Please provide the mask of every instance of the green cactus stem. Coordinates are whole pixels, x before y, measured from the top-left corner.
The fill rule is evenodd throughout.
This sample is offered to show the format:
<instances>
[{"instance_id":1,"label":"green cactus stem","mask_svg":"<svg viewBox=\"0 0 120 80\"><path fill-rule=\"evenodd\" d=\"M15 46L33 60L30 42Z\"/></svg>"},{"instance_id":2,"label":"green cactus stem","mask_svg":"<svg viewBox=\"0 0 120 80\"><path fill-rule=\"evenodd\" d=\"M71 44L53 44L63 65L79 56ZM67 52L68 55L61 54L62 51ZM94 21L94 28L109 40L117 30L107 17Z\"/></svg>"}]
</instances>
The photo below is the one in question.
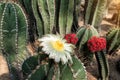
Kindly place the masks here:
<instances>
[{"instance_id":1,"label":"green cactus stem","mask_svg":"<svg viewBox=\"0 0 120 80\"><path fill-rule=\"evenodd\" d=\"M59 18L59 22L60 34L63 35L66 33L66 29L67 17L67 13L69 0L61 0L60 3L60 7Z\"/></svg>"},{"instance_id":2,"label":"green cactus stem","mask_svg":"<svg viewBox=\"0 0 120 80\"><path fill-rule=\"evenodd\" d=\"M78 11L76 12L78 4L80 4L81 1L80 0L74 1L76 0L66 0L68 1L60 0L62 1L56 0L36 0L32 1L34 0L31 1L32 7L32 11L34 15L36 21L36 25L38 30L38 33L40 37L45 34L54 33L60 33L62 35L69 33L71 33L72 26L74 22L73 19L77 20L79 20L75 18L79 17L77 15L79 14L77 13ZM25 5L28 7L30 6ZM29 10L31 9L26 10L29 11ZM75 14L76 16L73 15Z\"/></svg>"},{"instance_id":3,"label":"green cactus stem","mask_svg":"<svg viewBox=\"0 0 120 80\"><path fill-rule=\"evenodd\" d=\"M87 4L85 17L85 24L90 24L90 20L89 22L90 19L90 17L92 10L90 10L94 8L93 7L94 0L86 0L88 1Z\"/></svg>"},{"instance_id":4,"label":"green cactus stem","mask_svg":"<svg viewBox=\"0 0 120 80\"><path fill-rule=\"evenodd\" d=\"M45 34L49 34L50 32L50 15L48 9L48 7L47 0L38 0L38 7L41 14L42 19L44 24L44 32Z\"/></svg>"},{"instance_id":5,"label":"green cactus stem","mask_svg":"<svg viewBox=\"0 0 120 80\"><path fill-rule=\"evenodd\" d=\"M120 46L120 29L118 28L114 29L113 29L109 31L106 37L107 43L107 53L109 54L113 54Z\"/></svg>"},{"instance_id":6,"label":"green cactus stem","mask_svg":"<svg viewBox=\"0 0 120 80\"><path fill-rule=\"evenodd\" d=\"M107 0L86 0L86 4L84 5L86 5L85 12L85 24L89 24L95 27L98 27L100 24L102 20L104 14L105 8L106 10Z\"/></svg>"},{"instance_id":7,"label":"green cactus stem","mask_svg":"<svg viewBox=\"0 0 120 80\"><path fill-rule=\"evenodd\" d=\"M42 32L44 31L37 33L37 29L36 25L39 25L34 23L38 21L34 18L37 16L34 16L33 12L37 11L36 10L36 6L33 11L32 9L32 1L34 0L17 0L17 2L21 5L25 12L27 16L28 24L29 22L28 28L29 26L28 30L29 34L29 40L30 42L34 42L38 37L38 35L41 36L40 34L44 34ZM40 21L39 20L39 22L40 22Z\"/></svg>"},{"instance_id":8,"label":"green cactus stem","mask_svg":"<svg viewBox=\"0 0 120 80\"><path fill-rule=\"evenodd\" d=\"M55 27L55 0L47 0L48 9L50 18L50 33L54 32L53 31L53 27Z\"/></svg>"},{"instance_id":9,"label":"green cactus stem","mask_svg":"<svg viewBox=\"0 0 120 80\"><path fill-rule=\"evenodd\" d=\"M104 12L106 8L107 2L107 0L98 0L95 10L93 17L92 24L91 25L95 26L95 27L100 25L101 22L103 17Z\"/></svg>"},{"instance_id":10,"label":"green cactus stem","mask_svg":"<svg viewBox=\"0 0 120 80\"><path fill-rule=\"evenodd\" d=\"M97 60L98 66L100 77L101 80L108 80L109 74L109 70L108 63L106 59L105 54L103 51L99 51L101 52L96 52L95 55Z\"/></svg>"},{"instance_id":11,"label":"green cactus stem","mask_svg":"<svg viewBox=\"0 0 120 80\"><path fill-rule=\"evenodd\" d=\"M79 51L80 51L80 55L83 56L86 60L91 61L93 60L93 54L90 52L89 51L87 45L87 41L93 36L98 36L98 32L97 31L93 26L87 25L88 26L83 26L78 29L77 33L78 41L76 45L77 46Z\"/></svg>"},{"instance_id":12,"label":"green cactus stem","mask_svg":"<svg viewBox=\"0 0 120 80\"><path fill-rule=\"evenodd\" d=\"M44 25L42 20L40 16L41 16L39 11L38 8L38 0L32 0L31 5L32 3L32 9L35 19L38 32L39 37L43 37L41 36L44 35L44 26L43 28Z\"/></svg>"},{"instance_id":13,"label":"green cactus stem","mask_svg":"<svg viewBox=\"0 0 120 80\"><path fill-rule=\"evenodd\" d=\"M98 36L98 33L96 29L92 26L88 25L89 26L83 26L79 28L81 29L78 29L77 33L78 41L77 46L80 48L78 49L82 51L83 47L83 45L85 45L89 39L93 36Z\"/></svg>"},{"instance_id":14,"label":"green cactus stem","mask_svg":"<svg viewBox=\"0 0 120 80\"><path fill-rule=\"evenodd\" d=\"M3 11L0 23L0 27L1 31L0 30L1 35L0 33L1 38L0 39L2 51L7 54L9 54L10 57L13 57L10 55L20 54L24 53L26 50L26 41L27 37L26 34L27 36L26 30L27 32L27 26L28 26L26 17L22 9L18 4L12 3L6 3L2 4L4 5L3 9L5 10Z\"/></svg>"},{"instance_id":15,"label":"green cactus stem","mask_svg":"<svg viewBox=\"0 0 120 80\"><path fill-rule=\"evenodd\" d=\"M66 34L71 33L71 30L73 22L73 18L74 6L74 0L69 0L68 7L67 20L66 30Z\"/></svg>"},{"instance_id":16,"label":"green cactus stem","mask_svg":"<svg viewBox=\"0 0 120 80\"><path fill-rule=\"evenodd\" d=\"M67 63L69 64L64 64L64 65L60 63L56 63L52 60L47 58L49 57L44 54L40 54L40 55L33 56L24 61L23 65L22 66L22 72L23 70L25 77L26 75L26 80L51 80L53 79L58 80L87 80L85 68L79 59L75 56L72 57L73 63L74 64Z\"/></svg>"},{"instance_id":17,"label":"green cactus stem","mask_svg":"<svg viewBox=\"0 0 120 80\"><path fill-rule=\"evenodd\" d=\"M81 0L74 0L74 7L73 18L73 22L72 31L76 32L76 30L77 30L79 26L78 24L79 18L78 20L80 13L81 8L80 10Z\"/></svg>"},{"instance_id":18,"label":"green cactus stem","mask_svg":"<svg viewBox=\"0 0 120 80\"><path fill-rule=\"evenodd\" d=\"M32 74L32 69L33 71L36 67L37 66L40 64L42 64L40 63L48 57L47 55L35 55L37 56L32 56L25 60L23 64L22 65L22 71L25 76L28 76L31 72Z\"/></svg>"},{"instance_id":19,"label":"green cactus stem","mask_svg":"<svg viewBox=\"0 0 120 80\"><path fill-rule=\"evenodd\" d=\"M71 31L73 20L74 4L74 0L61 0L60 2L60 6L59 19L59 24L60 34L63 35L67 33L70 33Z\"/></svg>"},{"instance_id":20,"label":"green cactus stem","mask_svg":"<svg viewBox=\"0 0 120 80\"><path fill-rule=\"evenodd\" d=\"M28 25L26 17L22 9L18 4L11 2L7 2L5 3L0 3L1 4L0 7L0 11L1 9L0 14L1 19L0 22L0 38L1 52L5 55L6 55L8 63L9 68L11 73L12 73L12 79L16 80L14 76L14 70L15 70L20 67L13 68L16 66L14 65L20 65L19 62L21 63L21 62L23 58L24 56L24 58L28 57L29 54L28 54L26 50L27 36L27 31L26 33ZM17 63L16 60L19 60ZM28 56L25 56L26 55Z\"/></svg>"}]
</instances>

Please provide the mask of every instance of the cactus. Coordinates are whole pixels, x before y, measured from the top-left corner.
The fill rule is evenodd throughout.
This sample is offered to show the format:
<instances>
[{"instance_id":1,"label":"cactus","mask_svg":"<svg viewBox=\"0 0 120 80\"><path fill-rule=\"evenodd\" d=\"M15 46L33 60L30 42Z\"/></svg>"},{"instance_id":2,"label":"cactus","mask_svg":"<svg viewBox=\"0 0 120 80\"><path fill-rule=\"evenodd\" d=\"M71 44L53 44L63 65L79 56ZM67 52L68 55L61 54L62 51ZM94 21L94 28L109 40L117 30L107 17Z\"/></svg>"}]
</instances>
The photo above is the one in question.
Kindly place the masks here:
<instances>
[{"instance_id":1,"label":"cactus","mask_svg":"<svg viewBox=\"0 0 120 80\"><path fill-rule=\"evenodd\" d=\"M107 0L96 0L98 1L94 0L88 0L86 11L85 16L85 24L89 24L96 27L97 26L99 26L102 20L104 12L106 8L107 2Z\"/></svg>"},{"instance_id":2,"label":"cactus","mask_svg":"<svg viewBox=\"0 0 120 80\"><path fill-rule=\"evenodd\" d=\"M85 5L87 5L86 9L85 20L85 24L90 24L90 17L92 10L94 2L94 0L86 0L89 2L85 2L88 4Z\"/></svg>"},{"instance_id":3,"label":"cactus","mask_svg":"<svg viewBox=\"0 0 120 80\"><path fill-rule=\"evenodd\" d=\"M50 15L49 17L50 14L49 13L47 0L38 0L38 6L42 19L44 26L44 32L45 34L49 34L50 32Z\"/></svg>"},{"instance_id":4,"label":"cactus","mask_svg":"<svg viewBox=\"0 0 120 80\"><path fill-rule=\"evenodd\" d=\"M113 29L109 31L106 37L107 43L107 53L110 54L114 53L119 47L120 49L120 29L118 28L114 29Z\"/></svg>"},{"instance_id":5,"label":"cactus","mask_svg":"<svg viewBox=\"0 0 120 80\"><path fill-rule=\"evenodd\" d=\"M81 55L87 59L89 61L91 61L93 58L93 54L90 52L89 51L87 47L87 41L93 36L98 36L98 32L97 31L93 26L87 25L88 26L83 26L78 29L77 33L78 41L76 45L77 46L79 50Z\"/></svg>"},{"instance_id":6,"label":"cactus","mask_svg":"<svg viewBox=\"0 0 120 80\"><path fill-rule=\"evenodd\" d=\"M25 13L26 13L29 25L28 24L29 29L28 27L29 35L29 40L30 42L34 42L35 40L38 36L37 29L36 25L40 26L39 25L34 23L38 20L35 20L36 15L34 18L34 11L36 11L36 9L35 7L33 11L32 8L32 1L34 0L18 0L18 2L22 7L23 8L24 8ZM43 34L42 31L41 34ZM39 20L39 22L40 22L40 21ZM41 36L41 35L40 34L40 36Z\"/></svg>"},{"instance_id":7,"label":"cactus","mask_svg":"<svg viewBox=\"0 0 120 80\"><path fill-rule=\"evenodd\" d=\"M24 73L25 75L26 73L26 80L51 80L53 79L58 80L87 80L86 73L83 65L77 57L75 56L72 57L73 63L74 64L67 63L69 64L64 64L64 65L60 63L54 63L53 60L51 60L47 59L48 56L44 54L40 54L40 55L33 56L24 61L23 66L22 64L22 69ZM44 55L44 59L43 57Z\"/></svg>"},{"instance_id":8,"label":"cactus","mask_svg":"<svg viewBox=\"0 0 120 80\"><path fill-rule=\"evenodd\" d=\"M104 12L106 8L107 0L98 0L98 1L94 14L92 24L94 26L99 26L102 20Z\"/></svg>"},{"instance_id":9,"label":"cactus","mask_svg":"<svg viewBox=\"0 0 120 80\"><path fill-rule=\"evenodd\" d=\"M25 8L26 11L30 16L33 12L33 14L35 18L35 22L34 20L32 21L36 23L37 29L37 30L39 37L42 37L42 35L52 33L56 33L56 32L61 34L62 35L69 33L71 33L72 26L72 24L75 28L77 24L78 27L77 19L78 17L78 6L77 8L78 4L80 7L80 2L81 2L80 0L74 1L76 0L66 0L68 1L60 0L62 1L56 0L32 0L28 2L25 0L19 0L19 1ZM31 7L32 5L32 9L31 11Z\"/></svg>"},{"instance_id":10,"label":"cactus","mask_svg":"<svg viewBox=\"0 0 120 80\"><path fill-rule=\"evenodd\" d=\"M78 23L78 20L80 13L81 8L80 10L81 0L74 0L74 5L75 3L74 7L73 18L73 22L72 31L75 32L76 32L77 28L79 27Z\"/></svg>"},{"instance_id":11,"label":"cactus","mask_svg":"<svg viewBox=\"0 0 120 80\"><path fill-rule=\"evenodd\" d=\"M108 63L106 59L104 51L99 51L101 52L96 52L95 55L97 60L98 66L100 77L101 80L108 80L109 74L109 70Z\"/></svg>"},{"instance_id":12,"label":"cactus","mask_svg":"<svg viewBox=\"0 0 120 80\"><path fill-rule=\"evenodd\" d=\"M28 24L27 21L26 17L22 9L18 4L11 2L8 2L4 3L0 3L0 11L1 9L0 14L1 19L0 22L0 36L1 36L0 38L1 52L5 55L7 56L8 65L12 74L13 71L12 71L16 64L17 64L19 65L20 64L14 61L19 60L20 63L21 61L21 59L25 58L29 55L28 54L26 50L26 46L27 40L26 42L27 36L27 32L26 34ZM18 68L17 66L16 68Z\"/></svg>"},{"instance_id":13,"label":"cactus","mask_svg":"<svg viewBox=\"0 0 120 80\"><path fill-rule=\"evenodd\" d=\"M39 37L43 37L42 36L44 33L44 27L42 26L44 26L43 23L43 22L40 16L41 16L38 10L38 3L37 5L38 1L36 0L32 0L32 4L31 2L32 6L32 9L35 19L38 32Z\"/></svg>"},{"instance_id":14,"label":"cactus","mask_svg":"<svg viewBox=\"0 0 120 80\"><path fill-rule=\"evenodd\" d=\"M60 0L62 1L54 0L56 1L52 0L35 0L33 1L32 2L32 10L34 14L36 21L36 23L39 35L40 35L40 37L45 34L53 33L54 32L58 32L63 35L67 33L71 33L72 25L74 21L73 20L74 16L73 13L77 10L74 10L74 6L75 8L78 3L77 2L81 3L79 2L81 1L77 1L75 4L74 0L66 0L68 1Z\"/></svg>"},{"instance_id":15,"label":"cactus","mask_svg":"<svg viewBox=\"0 0 120 80\"><path fill-rule=\"evenodd\" d=\"M105 56L106 52L105 50L106 48L106 42L105 38L102 38L94 36L93 37L89 39L87 45L89 50L93 53L94 53L98 64L98 67L100 76L100 80L108 80L109 72L108 62L107 61Z\"/></svg>"},{"instance_id":16,"label":"cactus","mask_svg":"<svg viewBox=\"0 0 120 80\"><path fill-rule=\"evenodd\" d=\"M68 33L72 32L71 31L71 28L73 20L73 16L74 6L74 0L68 0L64 1L66 0L61 0L60 7L59 18L59 22L60 34L63 34L61 35Z\"/></svg>"},{"instance_id":17,"label":"cactus","mask_svg":"<svg viewBox=\"0 0 120 80\"><path fill-rule=\"evenodd\" d=\"M118 72L120 73L120 58L116 63L116 65L115 65Z\"/></svg>"},{"instance_id":18,"label":"cactus","mask_svg":"<svg viewBox=\"0 0 120 80\"><path fill-rule=\"evenodd\" d=\"M98 36L98 32L97 31L93 26L87 25L88 26L83 26L79 28L81 29L78 29L77 33L78 41L77 46L78 46L80 51L84 50L83 49L83 47L92 36Z\"/></svg>"}]
</instances>

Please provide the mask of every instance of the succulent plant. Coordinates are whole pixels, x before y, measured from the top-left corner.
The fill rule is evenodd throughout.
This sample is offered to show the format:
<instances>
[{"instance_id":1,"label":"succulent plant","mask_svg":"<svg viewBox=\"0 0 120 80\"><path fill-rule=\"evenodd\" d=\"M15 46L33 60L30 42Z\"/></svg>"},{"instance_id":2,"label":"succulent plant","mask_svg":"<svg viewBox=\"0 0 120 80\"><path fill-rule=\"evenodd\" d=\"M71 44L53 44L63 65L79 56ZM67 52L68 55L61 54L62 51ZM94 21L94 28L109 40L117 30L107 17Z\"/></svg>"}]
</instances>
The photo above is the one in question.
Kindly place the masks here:
<instances>
[{"instance_id":1,"label":"succulent plant","mask_svg":"<svg viewBox=\"0 0 120 80\"><path fill-rule=\"evenodd\" d=\"M29 36L29 40L32 44L38 36L37 32L37 28L35 23L36 21L34 15L34 13L32 12L36 11L36 9L35 7L33 11L32 8L32 0L18 0L18 3L21 5L25 12L27 16L28 24L29 22L28 28ZM37 23L37 25L38 25L38 24Z\"/></svg>"},{"instance_id":2,"label":"succulent plant","mask_svg":"<svg viewBox=\"0 0 120 80\"><path fill-rule=\"evenodd\" d=\"M98 52L95 53L95 54L98 65L98 66L100 77L101 80L110 80L108 79L109 75L109 70L108 61L107 61L105 56L106 54L106 52L102 51Z\"/></svg>"},{"instance_id":3,"label":"succulent plant","mask_svg":"<svg viewBox=\"0 0 120 80\"><path fill-rule=\"evenodd\" d=\"M51 80L53 79L58 80L87 80L85 68L84 67L80 60L75 56L72 57L73 63L73 64L68 63L63 65L64 64L58 63L56 63L52 60L48 59L48 56L44 54L38 54L40 55L33 56L24 61L23 65L22 66L22 70L24 74L25 77L26 75L26 80Z\"/></svg>"},{"instance_id":4,"label":"succulent plant","mask_svg":"<svg viewBox=\"0 0 120 80\"><path fill-rule=\"evenodd\" d=\"M20 80L20 78L18 74L17 75L18 70L17 69L22 69L24 79L29 80L87 80L86 76L86 72L84 67L80 60L74 55L72 55L72 58L73 64L69 63L69 62L65 64L59 63L55 63L52 59L48 59L48 56L46 55L42 52L39 53L42 53L35 56L29 57L30 56L26 49L27 39L28 24L25 13L24 13L22 8L11 0L7 2L6 3L7 0L5 2L1 2L0 5L0 48L2 53L7 56L7 60L9 68L11 75L11 79L16 80ZM31 34L34 35L34 31L36 36L38 31L39 37L41 37L45 34L56 33L61 33L59 34L64 35L70 33L71 33L72 26L74 27L78 26L78 14L79 12L78 7L80 7L81 0L18 0L23 6L25 9L29 19L29 23L30 25L29 29L34 29L32 33L29 33L31 37ZM91 9L96 0L89 0L88 5L86 9L85 22L85 26L81 27L78 31L77 33L78 41L77 45L80 51L80 52L84 51L89 54L86 45L87 41L93 36L98 36L98 32L97 31L93 26L99 25L102 18L102 17L106 3L106 0L97 0L96 8L94 10L94 14L91 14L92 10L93 9ZM106 80L107 80L108 72L107 62L104 53L101 51L96 54L96 59L97 57L98 64L100 71L100 75L101 79ZM115 42L110 45L115 45ZM94 25L90 26L86 24ZM23 64L22 68L21 68L21 64ZM37 32L36 30L35 26L36 28L37 26ZM27 59L25 58L30 57ZM24 64L23 62L25 59ZM93 17L92 19L90 18Z\"/></svg>"},{"instance_id":5,"label":"succulent plant","mask_svg":"<svg viewBox=\"0 0 120 80\"><path fill-rule=\"evenodd\" d=\"M105 52L106 46L106 39L105 38L93 36L94 37L91 37L88 41L87 45L89 50L93 53L94 53L98 64L98 66L100 77L101 80L108 80L109 73L109 69L107 60L105 54L106 56L106 50Z\"/></svg>"},{"instance_id":6,"label":"succulent plant","mask_svg":"<svg viewBox=\"0 0 120 80\"><path fill-rule=\"evenodd\" d=\"M28 14L32 15L30 14L33 14L35 18L35 21L33 22L35 22L37 27L37 31L39 35L39 37L42 37L42 35L52 33L56 33L56 32L61 34L63 35L69 33L71 33L72 26L74 22L73 19L76 21L77 21L78 13L77 9L76 9L78 5L79 5L81 1L79 0L66 0L68 1L60 0L62 1L56 0L32 0L28 2L25 0L19 0L20 3L23 4L23 5L28 13ZM75 24L76 25L79 23ZM31 8L32 6L32 10Z\"/></svg>"},{"instance_id":7,"label":"succulent plant","mask_svg":"<svg viewBox=\"0 0 120 80\"><path fill-rule=\"evenodd\" d=\"M120 48L120 29L119 28L115 28L115 29L110 30L106 36L107 44L107 53L110 54L114 53L116 50Z\"/></svg>"},{"instance_id":8,"label":"succulent plant","mask_svg":"<svg viewBox=\"0 0 120 80\"><path fill-rule=\"evenodd\" d=\"M86 3L86 7L85 11L86 9L85 14L85 24L89 24L95 27L98 27L100 24L102 20L104 14L105 8L106 10L107 0L86 0L87 4ZM87 1L88 1L88 2L87 3Z\"/></svg>"},{"instance_id":9,"label":"succulent plant","mask_svg":"<svg viewBox=\"0 0 120 80\"><path fill-rule=\"evenodd\" d=\"M98 36L98 32L97 31L93 26L87 25L85 26L83 26L79 28L76 34L78 38L78 41L76 45L79 51L80 51L80 55L82 55L86 60L91 61L93 60L93 54L88 50L87 45L87 41L93 36Z\"/></svg>"},{"instance_id":10,"label":"succulent plant","mask_svg":"<svg viewBox=\"0 0 120 80\"><path fill-rule=\"evenodd\" d=\"M77 33L78 41L77 45L80 51L82 51L84 46L87 42L92 36L98 36L98 32L97 31L93 26L87 25L88 26L83 26L78 29Z\"/></svg>"},{"instance_id":11,"label":"succulent plant","mask_svg":"<svg viewBox=\"0 0 120 80\"><path fill-rule=\"evenodd\" d=\"M19 5L10 1L11 2L6 2L2 3L1 1L0 6L0 37L1 35L0 40L0 42L1 48L0 48L2 53L7 56L8 65L11 73L14 72L13 69L13 67L15 71L14 65L17 65L15 64L20 65L16 62L14 61L19 60L20 63L21 61L21 59L25 58L29 55L26 50L27 38L27 31L26 33L28 25L27 20L25 14L22 9ZM14 80L16 79L12 77ZM16 68L18 68L17 66Z\"/></svg>"}]
</instances>

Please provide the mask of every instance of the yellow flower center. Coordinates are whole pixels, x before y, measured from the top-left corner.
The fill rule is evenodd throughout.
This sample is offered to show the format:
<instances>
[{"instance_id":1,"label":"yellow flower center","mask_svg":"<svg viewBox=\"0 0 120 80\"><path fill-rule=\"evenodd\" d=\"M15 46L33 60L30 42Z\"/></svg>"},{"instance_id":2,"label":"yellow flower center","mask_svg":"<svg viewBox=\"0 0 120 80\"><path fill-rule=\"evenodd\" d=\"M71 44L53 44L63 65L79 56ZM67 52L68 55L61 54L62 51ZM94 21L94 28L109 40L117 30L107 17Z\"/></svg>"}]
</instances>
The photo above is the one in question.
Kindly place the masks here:
<instances>
[{"instance_id":1,"label":"yellow flower center","mask_svg":"<svg viewBox=\"0 0 120 80\"><path fill-rule=\"evenodd\" d=\"M63 51L64 49L64 44L59 40L55 41L53 41L51 42L54 49L58 51Z\"/></svg>"}]
</instances>

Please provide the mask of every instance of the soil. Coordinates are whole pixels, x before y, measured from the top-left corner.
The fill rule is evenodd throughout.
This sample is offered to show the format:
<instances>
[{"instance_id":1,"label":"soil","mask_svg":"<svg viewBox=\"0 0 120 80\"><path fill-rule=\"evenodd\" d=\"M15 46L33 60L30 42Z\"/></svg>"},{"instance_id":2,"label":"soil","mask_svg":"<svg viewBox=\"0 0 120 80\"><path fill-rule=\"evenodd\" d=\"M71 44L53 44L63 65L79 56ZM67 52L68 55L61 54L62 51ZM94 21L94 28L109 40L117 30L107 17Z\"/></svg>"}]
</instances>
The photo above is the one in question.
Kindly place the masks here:
<instances>
[{"instance_id":1,"label":"soil","mask_svg":"<svg viewBox=\"0 0 120 80\"><path fill-rule=\"evenodd\" d=\"M9 71L6 60L1 54L0 57L0 80L10 80L9 77Z\"/></svg>"}]
</instances>

